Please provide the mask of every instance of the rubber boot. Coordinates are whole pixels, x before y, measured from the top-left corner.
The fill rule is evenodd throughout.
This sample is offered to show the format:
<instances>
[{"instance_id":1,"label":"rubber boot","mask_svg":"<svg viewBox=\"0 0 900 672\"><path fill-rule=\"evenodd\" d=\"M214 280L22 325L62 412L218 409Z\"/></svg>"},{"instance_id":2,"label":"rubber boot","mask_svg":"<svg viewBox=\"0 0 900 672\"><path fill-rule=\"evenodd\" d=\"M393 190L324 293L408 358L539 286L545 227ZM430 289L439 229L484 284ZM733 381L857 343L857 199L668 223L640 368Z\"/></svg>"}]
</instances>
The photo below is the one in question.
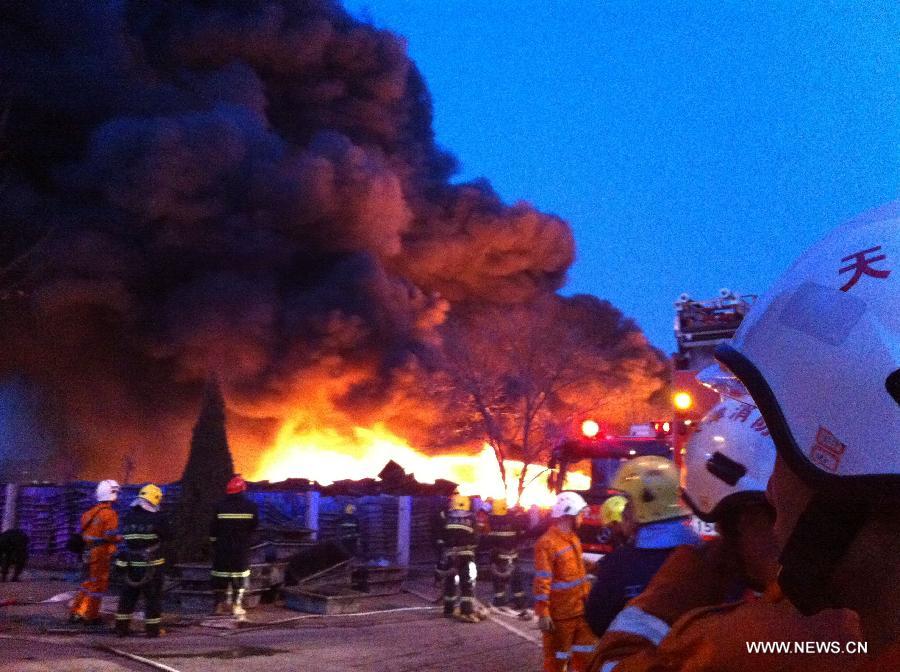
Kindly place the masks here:
<instances>
[{"instance_id":1,"label":"rubber boot","mask_svg":"<svg viewBox=\"0 0 900 672\"><path fill-rule=\"evenodd\" d=\"M232 615L239 621L244 621L245 619L246 612L242 604L244 593L244 589L238 589L234 602L232 610Z\"/></svg>"}]
</instances>

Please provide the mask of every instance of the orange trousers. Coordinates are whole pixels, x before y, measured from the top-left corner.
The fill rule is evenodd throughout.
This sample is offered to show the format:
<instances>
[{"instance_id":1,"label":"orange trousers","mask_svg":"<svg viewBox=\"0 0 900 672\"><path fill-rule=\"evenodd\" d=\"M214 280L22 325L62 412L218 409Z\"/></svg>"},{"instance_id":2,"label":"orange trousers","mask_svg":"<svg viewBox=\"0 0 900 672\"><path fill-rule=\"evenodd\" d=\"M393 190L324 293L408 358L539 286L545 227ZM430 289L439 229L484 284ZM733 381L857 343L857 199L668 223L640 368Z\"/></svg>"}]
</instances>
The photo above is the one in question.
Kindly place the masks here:
<instances>
[{"instance_id":1,"label":"orange trousers","mask_svg":"<svg viewBox=\"0 0 900 672\"><path fill-rule=\"evenodd\" d=\"M587 624L583 616L573 618L554 621L554 631L547 633L543 633L544 672L584 672L596 649L597 639Z\"/></svg>"},{"instance_id":2,"label":"orange trousers","mask_svg":"<svg viewBox=\"0 0 900 672\"><path fill-rule=\"evenodd\" d=\"M110 569L112 559L115 552L115 545L104 544L89 551L87 566L87 580L81 584L81 587L75 598L71 611L72 615L78 616L87 621L91 621L99 618L101 602L103 596L109 587Z\"/></svg>"}]
</instances>

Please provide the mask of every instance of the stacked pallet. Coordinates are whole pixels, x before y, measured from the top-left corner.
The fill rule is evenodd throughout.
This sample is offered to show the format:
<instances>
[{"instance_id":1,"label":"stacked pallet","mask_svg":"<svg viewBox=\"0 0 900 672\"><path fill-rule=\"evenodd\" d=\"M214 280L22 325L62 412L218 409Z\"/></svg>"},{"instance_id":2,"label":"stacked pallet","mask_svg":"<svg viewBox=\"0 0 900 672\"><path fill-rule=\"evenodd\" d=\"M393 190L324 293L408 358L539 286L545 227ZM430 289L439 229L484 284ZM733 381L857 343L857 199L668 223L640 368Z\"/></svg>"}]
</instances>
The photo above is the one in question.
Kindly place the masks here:
<instances>
[{"instance_id":1,"label":"stacked pallet","mask_svg":"<svg viewBox=\"0 0 900 672\"><path fill-rule=\"evenodd\" d=\"M276 530L305 527L307 502L306 493L292 492L260 491L250 491L247 496L256 503L259 509L260 523L260 528Z\"/></svg>"},{"instance_id":2,"label":"stacked pallet","mask_svg":"<svg viewBox=\"0 0 900 672\"><path fill-rule=\"evenodd\" d=\"M412 498L412 510L410 550L411 558L414 563L423 562L431 562L435 560L436 546L435 541L439 526L438 517L446 502L445 498L438 496Z\"/></svg>"},{"instance_id":3,"label":"stacked pallet","mask_svg":"<svg viewBox=\"0 0 900 672\"><path fill-rule=\"evenodd\" d=\"M64 550L71 528L69 508L75 506L72 502L73 498L77 500L79 493L77 489L41 484L23 486L19 492L17 507L18 526L22 528L29 537L30 564L34 567L57 565L67 566L77 564L77 559Z\"/></svg>"}]
</instances>

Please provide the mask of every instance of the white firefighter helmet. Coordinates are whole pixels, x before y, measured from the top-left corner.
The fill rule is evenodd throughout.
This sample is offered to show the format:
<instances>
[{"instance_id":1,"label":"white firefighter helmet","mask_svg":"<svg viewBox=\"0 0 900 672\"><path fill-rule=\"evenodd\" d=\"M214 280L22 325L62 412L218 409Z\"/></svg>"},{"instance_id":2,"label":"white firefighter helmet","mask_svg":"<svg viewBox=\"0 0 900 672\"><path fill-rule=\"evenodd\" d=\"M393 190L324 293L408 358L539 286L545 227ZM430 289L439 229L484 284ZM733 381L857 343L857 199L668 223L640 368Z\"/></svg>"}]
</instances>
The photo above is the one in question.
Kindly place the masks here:
<instances>
[{"instance_id":1,"label":"white firefighter helmet","mask_svg":"<svg viewBox=\"0 0 900 672\"><path fill-rule=\"evenodd\" d=\"M726 397L704 417L687 443L681 475L682 497L700 518L708 522L719 520L726 509L745 501L764 501L766 486L774 466L775 448L759 410L748 395L741 398Z\"/></svg>"},{"instance_id":2,"label":"white firefighter helmet","mask_svg":"<svg viewBox=\"0 0 900 672\"><path fill-rule=\"evenodd\" d=\"M731 343L718 347L716 357L740 378L762 411L778 450L798 475L818 490L827 489L849 479L891 482L895 488L900 482L900 341L900 200L866 213L837 228L801 256L745 318Z\"/></svg>"},{"instance_id":3,"label":"white firefighter helmet","mask_svg":"<svg viewBox=\"0 0 900 672\"><path fill-rule=\"evenodd\" d=\"M716 357L742 380L765 418L779 455L814 492L804 512L794 512L799 518L781 554L780 586L801 613L812 614L841 602L830 586L840 561L869 516L865 503L900 491L900 268L900 200L867 212L832 230L824 239L806 251L747 314L731 343L717 347Z\"/></svg>"},{"instance_id":4,"label":"white firefighter helmet","mask_svg":"<svg viewBox=\"0 0 900 672\"><path fill-rule=\"evenodd\" d=\"M588 506L582 496L574 492L566 491L559 494L551 510L551 518L558 518L569 515L576 516Z\"/></svg>"},{"instance_id":5,"label":"white firefighter helmet","mask_svg":"<svg viewBox=\"0 0 900 672\"><path fill-rule=\"evenodd\" d=\"M677 466L671 460L658 456L647 455L634 458L623 463L614 476L611 487L626 494L633 506L636 523L641 524L690 516L690 510L681 503L679 495L679 475Z\"/></svg>"},{"instance_id":6,"label":"white firefighter helmet","mask_svg":"<svg viewBox=\"0 0 900 672\"><path fill-rule=\"evenodd\" d=\"M117 501L121 488L118 482L112 479L108 479L99 482L96 487L96 498L98 502L108 502Z\"/></svg>"}]
</instances>

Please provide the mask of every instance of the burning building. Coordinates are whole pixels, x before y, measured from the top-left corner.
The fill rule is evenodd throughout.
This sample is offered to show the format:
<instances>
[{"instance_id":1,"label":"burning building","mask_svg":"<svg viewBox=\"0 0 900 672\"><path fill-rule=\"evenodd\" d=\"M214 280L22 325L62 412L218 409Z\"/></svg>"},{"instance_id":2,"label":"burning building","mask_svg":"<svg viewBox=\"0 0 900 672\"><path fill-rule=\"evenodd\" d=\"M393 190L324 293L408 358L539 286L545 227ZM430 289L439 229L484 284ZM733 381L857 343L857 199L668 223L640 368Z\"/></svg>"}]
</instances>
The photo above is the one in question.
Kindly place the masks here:
<instances>
[{"instance_id":1,"label":"burning building","mask_svg":"<svg viewBox=\"0 0 900 672\"><path fill-rule=\"evenodd\" d=\"M214 373L225 393L236 467L257 477L307 476L324 480L369 474L391 457L426 478L466 478L453 454L482 455L482 442L469 434L446 438L448 406L430 380L441 367L444 330L462 315L512 307L525 315L551 303L565 309L573 325L585 323L607 335L597 371L623 420L640 416L663 386L665 366L634 325L606 302L557 296L575 252L567 223L522 203L507 206L485 182L453 183L455 160L434 142L429 94L400 37L359 22L330 0L138 2L41 0L0 6L0 109L2 116L0 283L0 399L17 422L5 429L3 450L32 475L52 467L54 476L105 477L126 459L136 464L135 478L177 479L204 383Z\"/></svg>"}]
</instances>

